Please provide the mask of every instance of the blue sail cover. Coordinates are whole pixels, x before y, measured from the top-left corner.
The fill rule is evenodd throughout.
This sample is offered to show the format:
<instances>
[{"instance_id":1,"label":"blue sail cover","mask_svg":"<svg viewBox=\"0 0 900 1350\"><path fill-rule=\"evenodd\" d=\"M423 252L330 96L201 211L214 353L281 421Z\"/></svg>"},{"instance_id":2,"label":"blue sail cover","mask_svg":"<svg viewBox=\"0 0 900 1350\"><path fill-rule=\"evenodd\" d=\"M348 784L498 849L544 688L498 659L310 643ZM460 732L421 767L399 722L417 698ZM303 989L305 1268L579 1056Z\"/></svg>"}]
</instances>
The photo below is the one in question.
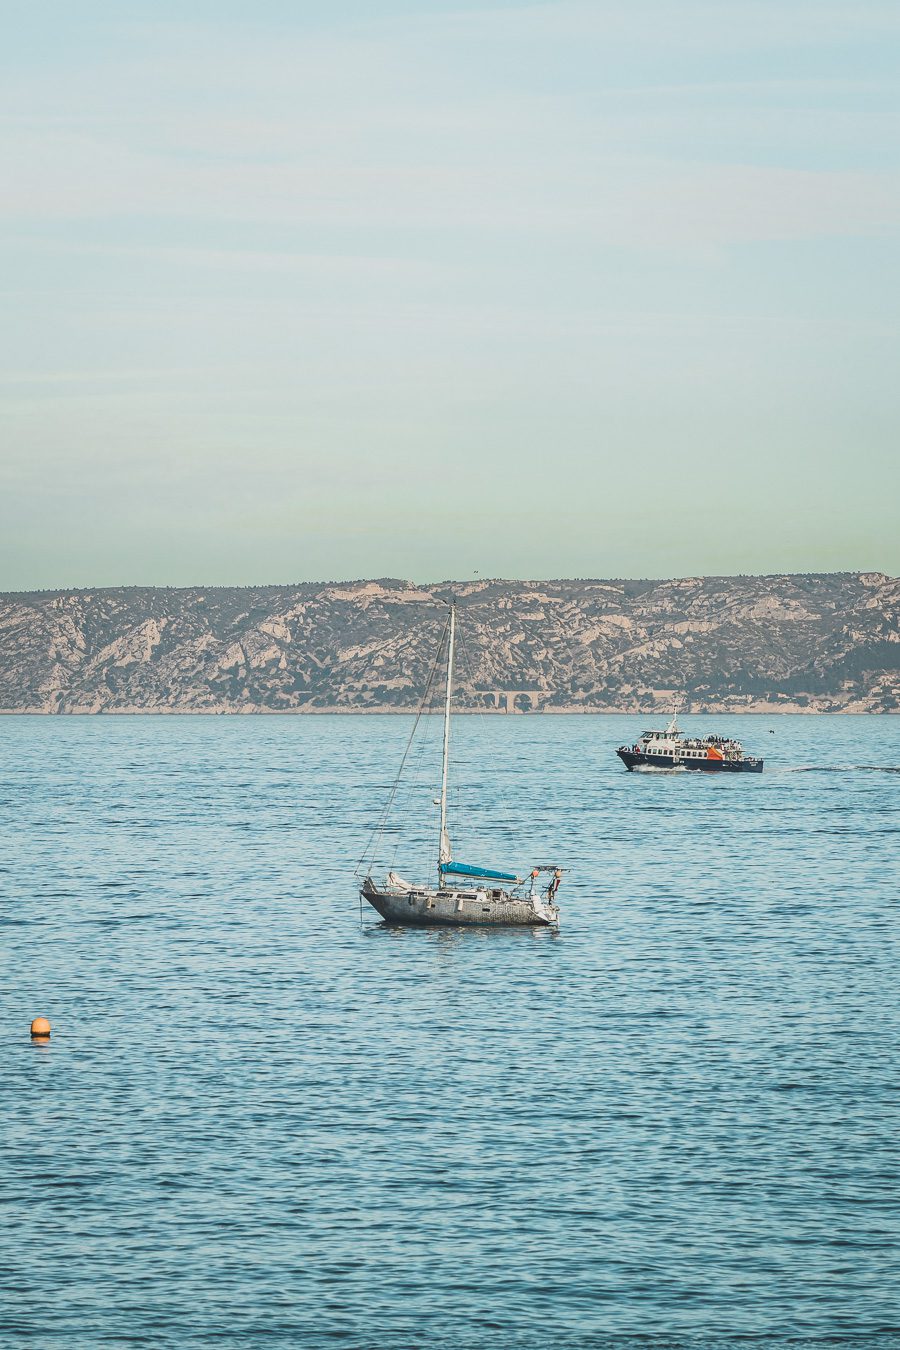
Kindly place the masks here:
<instances>
[{"instance_id":1,"label":"blue sail cover","mask_svg":"<svg viewBox=\"0 0 900 1350\"><path fill-rule=\"evenodd\" d=\"M446 863L440 863L441 874L449 873L485 879L512 882L519 882L518 875L450 861Z\"/></svg>"}]
</instances>

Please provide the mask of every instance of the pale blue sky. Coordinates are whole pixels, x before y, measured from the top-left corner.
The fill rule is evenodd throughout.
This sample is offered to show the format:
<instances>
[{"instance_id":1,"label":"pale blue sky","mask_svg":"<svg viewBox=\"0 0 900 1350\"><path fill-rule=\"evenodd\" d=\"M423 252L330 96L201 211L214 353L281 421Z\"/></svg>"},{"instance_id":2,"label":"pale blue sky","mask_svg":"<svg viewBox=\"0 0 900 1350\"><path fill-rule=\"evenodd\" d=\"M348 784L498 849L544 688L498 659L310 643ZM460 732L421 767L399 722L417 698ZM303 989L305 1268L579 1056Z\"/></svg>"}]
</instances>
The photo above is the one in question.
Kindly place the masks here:
<instances>
[{"instance_id":1,"label":"pale blue sky","mask_svg":"<svg viewBox=\"0 0 900 1350\"><path fill-rule=\"evenodd\" d=\"M234 583L367 576L623 576L866 568L900 572L898 413L900 246L900 6L886 0L629 0L530 4L363 0L181 0L0 3L0 234L3 262L0 352L0 588L117 584Z\"/></svg>"}]
</instances>

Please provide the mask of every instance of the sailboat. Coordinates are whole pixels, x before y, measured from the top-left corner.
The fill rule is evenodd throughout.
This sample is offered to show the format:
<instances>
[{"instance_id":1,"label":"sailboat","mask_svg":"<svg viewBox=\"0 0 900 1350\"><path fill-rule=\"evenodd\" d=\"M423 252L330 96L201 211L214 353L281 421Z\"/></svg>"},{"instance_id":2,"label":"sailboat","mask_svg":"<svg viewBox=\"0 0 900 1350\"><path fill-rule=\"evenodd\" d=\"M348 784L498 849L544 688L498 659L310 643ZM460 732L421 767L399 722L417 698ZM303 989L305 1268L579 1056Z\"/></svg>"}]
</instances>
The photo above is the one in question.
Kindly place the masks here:
<instances>
[{"instance_id":1,"label":"sailboat","mask_svg":"<svg viewBox=\"0 0 900 1350\"><path fill-rule=\"evenodd\" d=\"M456 601L452 601L445 631L448 635L446 684L444 708L437 885L413 884L391 870L380 885L366 874L359 893L388 923L408 925L557 927L560 919L555 899L564 869L544 864L532 868L525 878L513 872L455 861L447 827L447 808L456 616ZM540 879L546 874L546 885L540 886Z\"/></svg>"}]
</instances>

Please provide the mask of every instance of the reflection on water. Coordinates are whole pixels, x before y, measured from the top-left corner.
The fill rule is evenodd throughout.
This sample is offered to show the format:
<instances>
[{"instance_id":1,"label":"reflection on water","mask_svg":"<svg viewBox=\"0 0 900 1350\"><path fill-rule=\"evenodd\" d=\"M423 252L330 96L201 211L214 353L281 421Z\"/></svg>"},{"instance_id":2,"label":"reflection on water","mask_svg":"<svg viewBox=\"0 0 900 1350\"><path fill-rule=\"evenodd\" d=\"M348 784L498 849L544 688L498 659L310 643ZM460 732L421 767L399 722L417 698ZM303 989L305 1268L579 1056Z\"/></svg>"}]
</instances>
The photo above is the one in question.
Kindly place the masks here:
<instances>
[{"instance_id":1,"label":"reflection on water","mask_svg":"<svg viewBox=\"0 0 900 1350\"><path fill-rule=\"evenodd\" d=\"M99 1346L460 1347L464 1350L749 1344L895 1344L900 1315L898 1244L898 776L900 761L900 718L780 718L719 720L767 761L764 775L626 774L613 750L642 731L645 718L461 718L455 728L454 842L501 867L557 858L565 867L561 929L391 929L359 903L352 870L376 820L409 728L402 718L6 718L2 719L0 914L3 926L2 1072L6 1133L0 1168L4 1276L0 1343L49 1349ZM434 873L433 737L379 861L415 877ZM28 1025L39 1012L52 1020L52 1043L33 1044ZM713 719L684 718L685 730L708 731Z\"/></svg>"},{"instance_id":2,"label":"reflection on water","mask_svg":"<svg viewBox=\"0 0 900 1350\"><path fill-rule=\"evenodd\" d=\"M461 942L490 942L501 947L504 942L546 940L553 941L559 939L559 930L549 927L536 927L518 926L506 928L499 926L472 927L432 926L404 926L377 919L373 923L367 910L364 914L363 929L368 936L387 935L398 937L415 934L422 935L438 945L455 947Z\"/></svg>"}]
</instances>

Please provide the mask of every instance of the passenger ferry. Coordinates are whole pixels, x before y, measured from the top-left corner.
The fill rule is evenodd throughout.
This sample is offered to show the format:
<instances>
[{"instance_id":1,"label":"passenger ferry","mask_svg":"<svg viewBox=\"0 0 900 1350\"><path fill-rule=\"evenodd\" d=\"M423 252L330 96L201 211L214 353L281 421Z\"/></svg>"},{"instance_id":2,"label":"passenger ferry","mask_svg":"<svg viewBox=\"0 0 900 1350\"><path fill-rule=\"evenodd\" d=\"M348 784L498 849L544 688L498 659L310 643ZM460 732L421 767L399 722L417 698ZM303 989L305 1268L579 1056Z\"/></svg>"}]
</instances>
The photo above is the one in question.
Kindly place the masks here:
<instances>
[{"instance_id":1,"label":"passenger ferry","mask_svg":"<svg viewBox=\"0 0 900 1350\"><path fill-rule=\"evenodd\" d=\"M677 725L677 714L674 714L666 731L646 731L633 746L621 746L616 753L628 769L683 769L719 772L763 772L763 759L745 755L740 741L720 736L708 736L700 738L682 737Z\"/></svg>"}]
</instances>

